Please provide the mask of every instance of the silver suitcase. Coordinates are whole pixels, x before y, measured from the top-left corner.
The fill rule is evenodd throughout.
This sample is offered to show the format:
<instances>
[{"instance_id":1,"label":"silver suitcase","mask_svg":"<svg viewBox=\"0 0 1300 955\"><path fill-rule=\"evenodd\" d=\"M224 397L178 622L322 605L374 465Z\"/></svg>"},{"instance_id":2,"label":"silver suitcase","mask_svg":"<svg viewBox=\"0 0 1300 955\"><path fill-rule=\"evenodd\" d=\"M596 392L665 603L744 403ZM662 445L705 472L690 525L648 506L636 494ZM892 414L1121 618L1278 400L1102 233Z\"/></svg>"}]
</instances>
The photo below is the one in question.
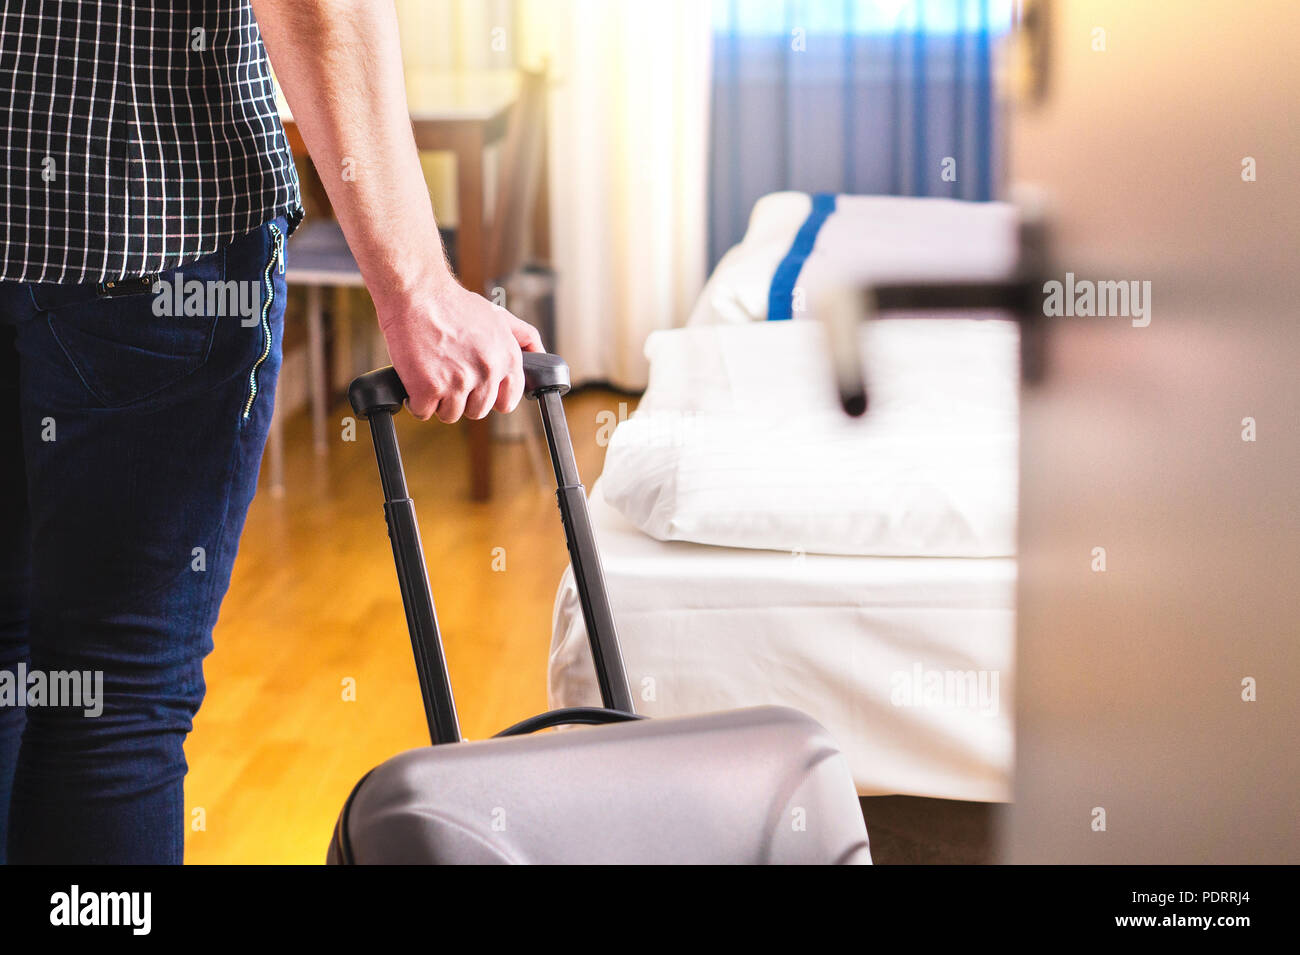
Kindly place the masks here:
<instances>
[{"instance_id":1,"label":"silver suitcase","mask_svg":"<svg viewBox=\"0 0 1300 955\"><path fill-rule=\"evenodd\" d=\"M407 492L393 420L405 400L405 390L391 367L354 380L348 394L356 414L369 420L384 492L384 507L433 745L397 755L370 772L355 786L340 815L326 858L336 864L580 863L585 864L870 864L866 828L846 761L825 729L808 716L787 707L762 707L664 720L645 720L635 713L561 401L569 386L568 367L556 355L524 354L525 395L538 402L557 481L557 495L604 706L553 710L510 727L491 740L462 742L412 502ZM538 730L587 723L590 728L532 735Z\"/></svg>"}]
</instances>

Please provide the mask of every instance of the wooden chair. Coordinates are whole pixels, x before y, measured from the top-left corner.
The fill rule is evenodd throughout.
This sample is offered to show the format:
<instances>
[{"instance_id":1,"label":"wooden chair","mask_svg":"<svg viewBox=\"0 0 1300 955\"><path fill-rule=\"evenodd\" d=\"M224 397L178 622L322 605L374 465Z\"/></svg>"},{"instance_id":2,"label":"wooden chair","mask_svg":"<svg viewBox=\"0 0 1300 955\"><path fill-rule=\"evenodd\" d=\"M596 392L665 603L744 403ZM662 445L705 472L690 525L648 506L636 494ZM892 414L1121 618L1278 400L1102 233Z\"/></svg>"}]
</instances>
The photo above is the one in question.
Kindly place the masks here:
<instances>
[{"instance_id":1,"label":"wooden chair","mask_svg":"<svg viewBox=\"0 0 1300 955\"><path fill-rule=\"evenodd\" d=\"M500 149L492 218L486 236L488 288L476 290L491 297L493 288L526 261L530 226L535 256L548 253L545 201L545 80L543 72L521 71L519 95L511 111ZM307 286L308 374L314 452L322 455L328 452L327 418L334 391L328 372L323 294L326 288L365 287L359 269L336 220L317 217L304 223L290 240L286 277L287 283ZM277 408L272 421L269 445L271 493L284 494L284 455L283 416ZM455 268L455 229L444 236Z\"/></svg>"},{"instance_id":2,"label":"wooden chair","mask_svg":"<svg viewBox=\"0 0 1300 955\"><path fill-rule=\"evenodd\" d=\"M487 236L487 259L491 286L520 268L531 253L535 260L549 257L549 245L545 181L546 167L546 84L544 71L521 71L519 96L513 110L500 148L497 185L492 217Z\"/></svg>"}]
</instances>

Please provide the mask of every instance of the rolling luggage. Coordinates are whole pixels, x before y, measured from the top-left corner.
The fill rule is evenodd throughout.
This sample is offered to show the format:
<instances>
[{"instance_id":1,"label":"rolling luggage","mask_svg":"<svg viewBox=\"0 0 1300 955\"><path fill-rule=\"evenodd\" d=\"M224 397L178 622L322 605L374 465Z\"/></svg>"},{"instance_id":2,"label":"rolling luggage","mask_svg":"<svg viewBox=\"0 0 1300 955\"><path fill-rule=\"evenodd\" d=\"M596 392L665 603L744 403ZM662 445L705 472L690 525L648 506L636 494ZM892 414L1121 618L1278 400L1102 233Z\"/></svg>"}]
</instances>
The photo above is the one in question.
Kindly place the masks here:
<instances>
[{"instance_id":1,"label":"rolling luggage","mask_svg":"<svg viewBox=\"0 0 1300 955\"><path fill-rule=\"evenodd\" d=\"M865 826L846 761L821 725L794 709L770 706L651 721L635 713L561 401L570 386L567 365L555 355L524 354L525 396L538 401L557 483L557 497L604 706L555 710L523 721L484 741L462 742L413 507L407 491L393 420L407 396L392 367L362 375L348 389L354 412L368 419L380 470L385 512L433 746L398 754L367 774L354 788L341 813L326 857L333 864L581 863L586 864L802 863L866 864L871 862ZM591 729L535 735L537 729L587 723Z\"/></svg>"}]
</instances>

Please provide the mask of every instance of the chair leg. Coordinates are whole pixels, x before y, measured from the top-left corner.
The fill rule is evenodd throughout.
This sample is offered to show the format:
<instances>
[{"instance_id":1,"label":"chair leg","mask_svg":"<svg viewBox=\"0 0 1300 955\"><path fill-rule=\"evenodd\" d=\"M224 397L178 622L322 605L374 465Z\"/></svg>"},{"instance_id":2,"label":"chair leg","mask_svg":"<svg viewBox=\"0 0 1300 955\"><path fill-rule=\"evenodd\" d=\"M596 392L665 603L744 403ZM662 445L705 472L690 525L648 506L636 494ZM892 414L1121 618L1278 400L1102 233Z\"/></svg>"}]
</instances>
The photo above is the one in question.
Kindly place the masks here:
<instances>
[{"instance_id":1,"label":"chair leg","mask_svg":"<svg viewBox=\"0 0 1300 955\"><path fill-rule=\"evenodd\" d=\"M550 468L540 417L527 414L523 430L523 437L534 475L540 487L547 491L554 487L554 475ZM516 414L532 409L521 408L516 410Z\"/></svg>"},{"instance_id":2,"label":"chair leg","mask_svg":"<svg viewBox=\"0 0 1300 955\"><path fill-rule=\"evenodd\" d=\"M313 442L316 454L323 455L328 449L326 434L326 417L328 409L328 372L325 353L322 294L320 286L310 285L307 291L308 358L310 398L311 406Z\"/></svg>"},{"instance_id":3,"label":"chair leg","mask_svg":"<svg viewBox=\"0 0 1300 955\"><path fill-rule=\"evenodd\" d=\"M273 497L279 498L284 496L285 491L284 468L284 446L283 413L281 407L278 403L273 409L268 442L268 447L270 471L270 491Z\"/></svg>"},{"instance_id":4,"label":"chair leg","mask_svg":"<svg viewBox=\"0 0 1300 955\"><path fill-rule=\"evenodd\" d=\"M491 499L492 455L492 440L490 424L486 418L478 420L467 420L465 424L468 440L470 471L470 498L476 501L485 501Z\"/></svg>"}]
</instances>

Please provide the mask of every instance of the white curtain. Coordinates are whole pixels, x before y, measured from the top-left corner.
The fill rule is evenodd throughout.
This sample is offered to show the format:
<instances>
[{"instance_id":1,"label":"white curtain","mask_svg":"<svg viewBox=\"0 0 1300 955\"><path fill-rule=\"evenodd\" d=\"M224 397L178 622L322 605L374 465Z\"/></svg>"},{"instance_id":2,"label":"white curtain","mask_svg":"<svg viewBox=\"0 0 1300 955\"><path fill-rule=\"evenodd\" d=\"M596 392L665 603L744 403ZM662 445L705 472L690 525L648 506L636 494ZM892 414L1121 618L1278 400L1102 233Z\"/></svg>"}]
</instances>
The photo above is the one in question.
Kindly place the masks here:
<instances>
[{"instance_id":1,"label":"white curtain","mask_svg":"<svg viewBox=\"0 0 1300 955\"><path fill-rule=\"evenodd\" d=\"M515 26L516 0L395 0L401 35L403 62L407 68L434 67L442 69L479 69L510 68L516 63L513 33Z\"/></svg>"},{"instance_id":2,"label":"white curtain","mask_svg":"<svg viewBox=\"0 0 1300 955\"><path fill-rule=\"evenodd\" d=\"M549 124L552 255L557 273L557 350L568 360L576 380L602 380L637 390L647 383L643 343L650 331L683 323L705 279L707 227L706 193L711 41L710 5L697 0L523 0L521 62L531 65L545 58L553 78Z\"/></svg>"}]
</instances>

